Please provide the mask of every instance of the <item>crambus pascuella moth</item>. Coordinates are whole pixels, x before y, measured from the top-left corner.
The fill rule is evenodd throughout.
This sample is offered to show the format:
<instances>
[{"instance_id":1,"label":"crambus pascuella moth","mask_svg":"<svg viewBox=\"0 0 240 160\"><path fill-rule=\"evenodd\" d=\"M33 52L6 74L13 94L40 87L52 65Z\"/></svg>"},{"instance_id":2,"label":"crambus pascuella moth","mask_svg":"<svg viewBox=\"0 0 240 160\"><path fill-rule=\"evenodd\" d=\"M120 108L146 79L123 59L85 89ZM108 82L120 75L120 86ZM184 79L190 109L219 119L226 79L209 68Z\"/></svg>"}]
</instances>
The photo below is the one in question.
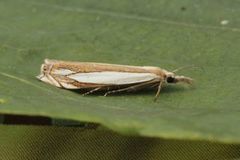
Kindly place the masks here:
<instances>
[{"instance_id":1,"label":"crambus pascuella moth","mask_svg":"<svg viewBox=\"0 0 240 160\"><path fill-rule=\"evenodd\" d=\"M155 96L155 100L159 95L162 85L166 83L176 83L181 82L185 83L190 84L192 83L192 79L188 77L175 75L175 72L181 68L171 72L157 67L147 66L135 66L121 65L100 63L86 62L74 62L54 60L45 59L45 63L41 67L41 74L37 78L42 81L61 88L70 89L86 89L90 90L83 95L86 95L92 93L99 90L106 90L105 97L109 94L125 91L133 91L145 88L152 87L157 87L157 92Z\"/></svg>"}]
</instances>

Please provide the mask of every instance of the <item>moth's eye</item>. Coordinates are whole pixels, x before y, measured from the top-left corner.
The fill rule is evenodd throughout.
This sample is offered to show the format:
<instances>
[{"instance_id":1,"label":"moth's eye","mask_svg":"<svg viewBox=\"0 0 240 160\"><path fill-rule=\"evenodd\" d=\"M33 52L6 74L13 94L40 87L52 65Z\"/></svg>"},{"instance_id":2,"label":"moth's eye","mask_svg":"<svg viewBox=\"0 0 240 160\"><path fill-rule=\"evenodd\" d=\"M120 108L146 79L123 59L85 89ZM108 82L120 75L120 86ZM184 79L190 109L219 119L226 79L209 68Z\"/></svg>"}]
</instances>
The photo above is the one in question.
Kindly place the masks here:
<instances>
[{"instance_id":1,"label":"moth's eye","mask_svg":"<svg viewBox=\"0 0 240 160\"><path fill-rule=\"evenodd\" d=\"M175 78L173 77L167 77L166 81L169 83L174 83L175 82Z\"/></svg>"}]
</instances>

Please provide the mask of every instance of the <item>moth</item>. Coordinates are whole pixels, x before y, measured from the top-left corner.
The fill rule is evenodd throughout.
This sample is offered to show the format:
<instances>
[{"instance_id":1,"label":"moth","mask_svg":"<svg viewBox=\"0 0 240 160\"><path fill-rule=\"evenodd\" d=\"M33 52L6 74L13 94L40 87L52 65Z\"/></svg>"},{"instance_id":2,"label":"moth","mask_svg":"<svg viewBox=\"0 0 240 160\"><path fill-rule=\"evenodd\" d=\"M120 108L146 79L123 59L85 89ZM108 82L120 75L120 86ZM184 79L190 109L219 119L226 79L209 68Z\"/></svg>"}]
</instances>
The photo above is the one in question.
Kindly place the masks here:
<instances>
[{"instance_id":1,"label":"moth","mask_svg":"<svg viewBox=\"0 0 240 160\"><path fill-rule=\"evenodd\" d=\"M122 65L101 63L89 62L76 62L56 60L45 59L44 64L41 65L41 69L40 74L37 78L42 81L60 88L63 88L72 90L83 89L87 89L88 91L82 95L87 95L100 90L106 91L104 96L115 93L119 92L130 91L134 91L150 87L157 88L155 99L156 100L160 93L161 88L165 84L175 84L181 82L191 84L193 80L192 78L183 76L179 76L175 74L180 68L175 70L171 72L164 69L158 67L148 66L138 66Z\"/></svg>"}]
</instances>

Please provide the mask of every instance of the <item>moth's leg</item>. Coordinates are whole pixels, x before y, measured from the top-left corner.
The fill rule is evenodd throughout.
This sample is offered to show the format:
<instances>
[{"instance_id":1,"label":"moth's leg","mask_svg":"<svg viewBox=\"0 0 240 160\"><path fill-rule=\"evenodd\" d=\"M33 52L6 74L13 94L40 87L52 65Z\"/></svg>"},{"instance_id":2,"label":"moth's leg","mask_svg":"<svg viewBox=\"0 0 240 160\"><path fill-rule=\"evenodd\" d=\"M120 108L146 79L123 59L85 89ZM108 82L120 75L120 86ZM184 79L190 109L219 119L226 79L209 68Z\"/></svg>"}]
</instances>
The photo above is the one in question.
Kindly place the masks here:
<instances>
[{"instance_id":1,"label":"moth's leg","mask_svg":"<svg viewBox=\"0 0 240 160\"><path fill-rule=\"evenodd\" d=\"M154 88L158 87L159 83L154 83L156 84L152 84L152 85L148 87L153 88Z\"/></svg>"},{"instance_id":2,"label":"moth's leg","mask_svg":"<svg viewBox=\"0 0 240 160\"><path fill-rule=\"evenodd\" d=\"M107 95L119 92L128 91L133 90L137 90L135 89L139 86L135 85L130 87L114 90L110 91L109 91L104 94L104 96L108 96Z\"/></svg>"},{"instance_id":3,"label":"moth's leg","mask_svg":"<svg viewBox=\"0 0 240 160\"><path fill-rule=\"evenodd\" d=\"M137 90L146 86L150 86L149 85L154 83L157 81L150 81L148 82L147 82L135 85L125 88L115 90L109 91L104 94L104 96L106 96L110 94L115 93L126 91L130 91Z\"/></svg>"},{"instance_id":4,"label":"moth's leg","mask_svg":"<svg viewBox=\"0 0 240 160\"><path fill-rule=\"evenodd\" d=\"M101 89L103 87L99 87L95 88L81 95L85 96L89 94L93 93Z\"/></svg>"},{"instance_id":5,"label":"moth's leg","mask_svg":"<svg viewBox=\"0 0 240 160\"><path fill-rule=\"evenodd\" d=\"M160 81L159 86L158 84L158 89L154 99L154 101L156 101L160 94L160 92L162 87L163 81Z\"/></svg>"}]
</instances>

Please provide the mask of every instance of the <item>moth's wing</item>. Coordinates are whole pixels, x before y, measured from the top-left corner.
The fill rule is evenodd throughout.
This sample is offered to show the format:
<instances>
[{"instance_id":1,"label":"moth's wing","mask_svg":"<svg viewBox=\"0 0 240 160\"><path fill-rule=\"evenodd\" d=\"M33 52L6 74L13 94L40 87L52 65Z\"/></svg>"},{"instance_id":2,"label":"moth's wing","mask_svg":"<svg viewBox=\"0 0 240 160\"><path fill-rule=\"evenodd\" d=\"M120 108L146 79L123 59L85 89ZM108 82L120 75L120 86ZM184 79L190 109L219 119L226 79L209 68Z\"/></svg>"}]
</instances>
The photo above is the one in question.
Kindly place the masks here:
<instances>
[{"instance_id":1,"label":"moth's wing","mask_svg":"<svg viewBox=\"0 0 240 160\"><path fill-rule=\"evenodd\" d=\"M138 73L120 72L111 72L107 71L109 72L97 72L81 73L71 74L67 76L69 78L82 83L105 84L103 85L123 85L139 83L150 81L155 79L159 78L158 76L152 73Z\"/></svg>"},{"instance_id":2,"label":"moth's wing","mask_svg":"<svg viewBox=\"0 0 240 160\"><path fill-rule=\"evenodd\" d=\"M59 68L61 69L56 69L52 71L50 75L41 75L41 79L40 77L39 79L47 83L49 83L56 86L61 88L72 89L90 88L103 87L106 85L99 84L95 84L83 82L78 81L68 77L69 75L73 75L77 73L74 73L76 72L66 69Z\"/></svg>"}]
</instances>

